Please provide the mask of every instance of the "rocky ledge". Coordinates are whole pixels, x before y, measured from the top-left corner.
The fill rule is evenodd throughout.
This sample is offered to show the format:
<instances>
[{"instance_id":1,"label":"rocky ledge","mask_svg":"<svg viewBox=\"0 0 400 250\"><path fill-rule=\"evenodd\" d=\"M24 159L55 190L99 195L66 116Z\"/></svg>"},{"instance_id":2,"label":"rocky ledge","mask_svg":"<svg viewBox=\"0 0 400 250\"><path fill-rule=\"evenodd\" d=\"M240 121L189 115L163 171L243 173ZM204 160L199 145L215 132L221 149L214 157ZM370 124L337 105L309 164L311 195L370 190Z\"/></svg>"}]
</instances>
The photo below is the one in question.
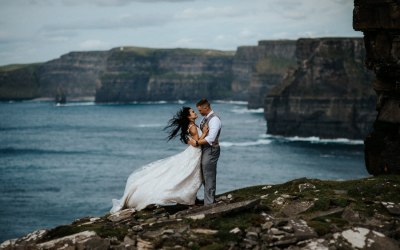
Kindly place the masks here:
<instances>
[{"instance_id":1,"label":"rocky ledge","mask_svg":"<svg viewBox=\"0 0 400 250\"><path fill-rule=\"evenodd\" d=\"M64 225L48 230L38 230L21 238L5 241L0 245L0 249L209 249L384 249L400 249L400 176L381 176L349 181L323 181L316 179L299 179L278 185L265 185L246 188L219 195L217 203L211 206L187 206L181 205L161 207L152 206L140 211L127 209L113 215L107 214L102 217L90 217L79 219L68 225Z\"/></svg>"}]
</instances>

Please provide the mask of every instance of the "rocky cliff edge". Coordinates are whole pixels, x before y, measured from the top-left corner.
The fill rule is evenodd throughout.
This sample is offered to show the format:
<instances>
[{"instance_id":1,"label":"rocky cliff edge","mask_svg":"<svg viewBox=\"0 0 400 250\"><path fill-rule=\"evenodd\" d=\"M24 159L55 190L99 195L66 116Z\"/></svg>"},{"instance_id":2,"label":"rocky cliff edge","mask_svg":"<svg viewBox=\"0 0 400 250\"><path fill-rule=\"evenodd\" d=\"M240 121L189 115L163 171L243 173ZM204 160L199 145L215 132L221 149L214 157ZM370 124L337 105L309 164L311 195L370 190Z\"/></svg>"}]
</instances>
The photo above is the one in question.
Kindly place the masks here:
<instances>
[{"instance_id":1,"label":"rocky cliff edge","mask_svg":"<svg viewBox=\"0 0 400 250\"><path fill-rule=\"evenodd\" d=\"M140 212L129 208L112 215L108 214L101 217L88 217L76 220L71 225L64 225L48 230L38 230L18 239L9 240L2 243L0 249L209 249L377 249L395 250L400 248L400 176L381 176L349 181L324 181L316 179L297 179L283 184L254 186L222 194L217 197L217 203L211 206L150 206Z\"/></svg>"}]
</instances>

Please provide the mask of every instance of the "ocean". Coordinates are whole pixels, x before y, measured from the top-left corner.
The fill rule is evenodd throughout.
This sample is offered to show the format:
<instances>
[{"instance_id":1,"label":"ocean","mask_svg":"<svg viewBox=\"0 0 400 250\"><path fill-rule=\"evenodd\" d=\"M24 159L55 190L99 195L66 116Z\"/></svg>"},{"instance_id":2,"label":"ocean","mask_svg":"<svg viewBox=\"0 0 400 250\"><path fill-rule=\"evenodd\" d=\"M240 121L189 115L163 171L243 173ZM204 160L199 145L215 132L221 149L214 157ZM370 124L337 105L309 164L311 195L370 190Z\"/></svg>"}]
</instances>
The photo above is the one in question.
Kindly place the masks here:
<instances>
[{"instance_id":1,"label":"ocean","mask_svg":"<svg viewBox=\"0 0 400 250\"><path fill-rule=\"evenodd\" d=\"M164 128L171 117L183 106L195 107L195 103L182 101L171 103L96 104L92 102L76 102L57 106L53 102L25 101L27 102L0 103L0 242L12 238L20 237L36 229L49 228L70 223L76 219L87 216L101 216L108 212L111 207L111 199L122 197L127 177L131 172L150 162L164 158L182 151L187 147L177 140L167 142ZM212 103L212 107L222 120L223 126L220 138L221 154L218 165L217 184L217 194L253 185L279 184L302 177L335 180L346 180L367 177L368 174L364 166L362 141L342 139L324 140L314 137L306 138L273 136L266 134L266 123L263 116L263 109L248 110L245 102L216 102ZM203 197L200 189L198 196Z\"/></svg>"}]
</instances>

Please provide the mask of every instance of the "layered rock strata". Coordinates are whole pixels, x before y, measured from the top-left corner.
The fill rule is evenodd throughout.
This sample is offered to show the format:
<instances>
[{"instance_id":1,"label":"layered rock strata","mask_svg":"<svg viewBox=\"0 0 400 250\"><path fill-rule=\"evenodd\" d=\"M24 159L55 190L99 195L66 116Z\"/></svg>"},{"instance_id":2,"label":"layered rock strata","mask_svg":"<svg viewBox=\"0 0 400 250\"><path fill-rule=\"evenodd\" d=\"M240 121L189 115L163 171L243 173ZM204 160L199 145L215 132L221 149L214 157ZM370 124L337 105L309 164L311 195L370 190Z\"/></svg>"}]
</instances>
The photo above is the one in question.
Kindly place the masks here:
<instances>
[{"instance_id":1,"label":"layered rock strata","mask_svg":"<svg viewBox=\"0 0 400 250\"><path fill-rule=\"evenodd\" d=\"M370 129L371 122L375 119L375 114L369 111L376 105L374 95L369 86L373 76L364 66L365 54L362 38L322 38L320 39L298 39L296 48L297 68L287 73L283 81L269 92L265 100L265 117L267 121L268 133L276 135L309 137L314 136L325 138L344 138L359 139L364 137Z\"/></svg>"},{"instance_id":2,"label":"layered rock strata","mask_svg":"<svg viewBox=\"0 0 400 250\"><path fill-rule=\"evenodd\" d=\"M63 95L69 100L90 97L98 102L119 102L154 101L196 100L202 97L216 99L249 101L249 107L254 108L262 107L263 99L269 88L280 81L288 66L294 64L295 41L260 41L257 46L247 46L239 47L236 53L232 51L225 51L190 49L156 49L132 47L121 47L106 51L82 52L72 52L45 63L36 65L0 67L0 100L17 100L39 98L54 98L58 95Z\"/></svg>"},{"instance_id":3,"label":"layered rock strata","mask_svg":"<svg viewBox=\"0 0 400 250\"><path fill-rule=\"evenodd\" d=\"M40 64L33 64L29 65L13 65L6 67L0 67L0 101L19 100L27 100L37 98L41 96L39 89L39 82L37 72L38 67L40 67Z\"/></svg>"},{"instance_id":4,"label":"layered rock strata","mask_svg":"<svg viewBox=\"0 0 400 250\"><path fill-rule=\"evenodd\" d=\"M384 0L380 1L372 0L355 0L353 16L353 26L355 30L363 31L366 51L366 67L376 73L376 79L373 83L373 89L375 90L377 98L376 107L378 114L377 120L374 123L374 130L365 140L365 159L367 170L372 174L400 173L400 2L395 0ZM372 114L373 109L369 110Z\"/></svg>"},{"instance_id":5,"label":"layered rock strata","mask_svg":"<svg viewBox=\"0 0 400 250\"><path fill-rule=\"evenodd\" d=\"M279 41L260 41L257 47L257 53L258 55L253 68L248 90L248 108L252 109L264 107L264 101L265 97L273 87L281 83L285 74L296 66L296 59L295 55L296 47L296 41L284 40Z\"/></svg>"},{"instance_id":6,"label":"layered rock strata","mask_svg":"<svg viewBox=\"0 0 400 250\"><path fill-rule=\"evenodd\" d=\"M234 59L232 68L233 74L232 88L233 92L232 99L241 100L248 100L248 108L262 108L264 103L264 99L267 92L274 86L280 83L284 74L290 67L294 67L296 65L295 54L296 41L286 40L266 40L264 41L259 41L258 46L242 46L237 49Z\"/></svg>"},{"instance_id":7,"label":"layered rock strata","mask_svg":"<svg viewBox=\"0 0 400 250\"><path fill-rule=\"evenodd\" d=\"M88 97L94 97L96 90L96 85L99 84L100 76L105 69L109 52L105 51L96 51L92 52L72 52L62 56L59 58L42 64L38 69L36 73L38 77L39 84L39 88L38 90L41 96L50 98L54 97L58 94L64 94L69 99Z\"/></svg>"},{"instance_id":8,"label":"layered rock strata","mask_svg":"<svg viewBox=\"0 0 400 250\"><path fill-rule=\"evenodd\" d=\"M156 101L163 100L167 101L182 100L195 100L205 97L212 99L227 99L231 94L231 88L232 74L231 69L233 56L233 52L226 52L210 50L166 49L159 49L131 48L125 47L125 48L112 50L107 60L107 65L104 72L101 76L100 83L97 87L96 94L96 102L121 102L144 101Z\"/></svg>"}]
</instances>

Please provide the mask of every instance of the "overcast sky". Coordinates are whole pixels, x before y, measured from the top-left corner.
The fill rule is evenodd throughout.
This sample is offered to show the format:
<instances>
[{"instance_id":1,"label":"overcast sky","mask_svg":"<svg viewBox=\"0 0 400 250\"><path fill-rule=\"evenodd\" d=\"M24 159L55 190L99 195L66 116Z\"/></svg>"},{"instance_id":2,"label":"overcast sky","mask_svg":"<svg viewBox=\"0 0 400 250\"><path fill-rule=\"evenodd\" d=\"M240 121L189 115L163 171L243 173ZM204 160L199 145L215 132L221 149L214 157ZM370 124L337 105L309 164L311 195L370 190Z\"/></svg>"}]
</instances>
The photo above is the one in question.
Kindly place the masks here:
<instances>
[{"instance_id":1,"label":"overcast sky","mask_svg":"<svg viewBox=\"0 0 400 250\"><path fill-rule=\"evenodd\" d=\"M292 39L303 37L349 36L361 37L363 33L352 31L352 20L353 0L0 0L0 65L19 63L42 62L57 58L63 54L73 51L96 50L105 50L121 46L135 46L159 48L207 48L223 50L234 50L241 45L256 45L259 40Z\"/></svg>"}]
</instances>

